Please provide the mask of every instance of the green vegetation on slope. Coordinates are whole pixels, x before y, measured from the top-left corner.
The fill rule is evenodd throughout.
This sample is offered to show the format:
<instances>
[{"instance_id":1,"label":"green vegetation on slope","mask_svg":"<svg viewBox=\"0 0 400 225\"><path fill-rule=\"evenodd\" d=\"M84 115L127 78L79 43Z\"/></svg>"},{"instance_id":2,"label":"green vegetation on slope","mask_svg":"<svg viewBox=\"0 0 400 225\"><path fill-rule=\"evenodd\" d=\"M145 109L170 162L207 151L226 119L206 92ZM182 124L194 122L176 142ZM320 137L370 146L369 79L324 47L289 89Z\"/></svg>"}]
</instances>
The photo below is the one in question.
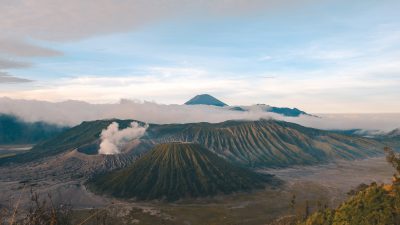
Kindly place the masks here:
<instances>
[{"instance_id":1,"label":"green vegetation on slope","mask_svg":"<svg viewBox=\"0 0 400 225\"><path fill-rule=\"evenodd\" d=\"M55 136L67 129L56 125L49 124L44 122L36 122L32 123L23 121L20 119L12 115L0 114L0 144L4 145L27 144L32 144L40 142Z\"/></svg>"},{"instance_id":2,"label":"green vegetation on slope","mask_svg":"<svg viewBox=\"0 0 400 225\"><path fill-rule=\"evenodd\" d=\"M240 167L234 166L198 144L180 143L167 143L158 145L151 151L135 162L131 166L121 170L98 176L88 182L90 188L96 192L107 193L117 197L130 198L134 197L145 200L154 199L160 199L175 200L186 197L199 197L210 196L222 193L227 194L240 191L248 191L257 188L264 188L264 183L272 180L272 176L259 174Z\"/></svg>"},{"instance_id":3,"label":"green vegetation on slope","mask_svg":"<svg viewBox=\"0 0 400 225\"><path fill-rule=\"evenodd\" d=\"M359 224L368 225L393 225L400 224L400 187L396 186L392 190L388 191L383 185L372 184L366 189L360 192L355 196L352 197L335 210L328 209L314 213L304 222L299 224L306 225L340 225L344 224L349 225L361 225Z\"/></svg>"},{"instance_id":4,"label":"green vegetation on slope","mask_svg":"<svg viewBox=\"0 0 400 225\"><path fill-rule=\"evenodd\" d=\"M351 198L335 210L327 209L313 214L302 224L307 225L339 225L344 224L353 225L357 225L361 224L366 225L376 225L383 224L381 225L399 224L400 220L400 207L399 209L400 201L400 190L398 186L395 190L389 192L382 186L373 184L363 191L362 191L355 196Z\"/></svg>"},{"instance_id":5,"label":"green vegetation on slope","mask_svg":"<svg viewBox=\"0 0 400 225\"><path fill-rule=\"evenodd\" d=\"M400 181L398 175L400 172L400 155L396 155L393 151L386 149L388 153L388 161L396 168L397 174L394 176L393 183L389 185L378 185L374 183L360 191L345 202L336 209L332 210L332 209L321 210L311 215L304 222L298 223L302 225L384 225L396 225L400 224Z\"/></svg>"}]
</instances>

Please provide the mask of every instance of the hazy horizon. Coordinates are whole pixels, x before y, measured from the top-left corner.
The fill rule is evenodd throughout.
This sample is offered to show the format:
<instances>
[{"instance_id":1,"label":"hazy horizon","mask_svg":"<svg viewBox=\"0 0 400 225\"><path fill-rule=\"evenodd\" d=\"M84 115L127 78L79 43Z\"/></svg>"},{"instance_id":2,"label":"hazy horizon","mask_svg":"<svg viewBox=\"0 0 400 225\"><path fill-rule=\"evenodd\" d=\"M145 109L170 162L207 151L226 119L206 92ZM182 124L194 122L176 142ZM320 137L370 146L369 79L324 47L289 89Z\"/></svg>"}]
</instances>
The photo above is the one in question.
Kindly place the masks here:
<instances>
[{"instance_id":1,"label":"hazy horizon","mask_svg":"<svg viewBox=\"0 0 400 225\"><path fill-rule=\"evenodd\" d=\"M31 100L18 100L6 98L0 98L0 113L15 115L29 122L43 121L63 125L73 126L85 121L119 118L120 119L132 119L150 123L162 124L204 122L217 123L229 120L248 120L273 119L296 123L308 127L328 130L333 129L344 130L357 129L381 132L388 132L400 127L398 121L400 121L400 113L363 113L365 114L327 113L304 115L290 117L268 111L255 105L251 106L247 106L246 111L240 111L230 110L230 107L220 107L209 105L159 104L154 102L147 102L124 100L116 103L100 104L92 104L81 101L68 101L55 103L43 101Z\"/></svg>"}]
</instances>

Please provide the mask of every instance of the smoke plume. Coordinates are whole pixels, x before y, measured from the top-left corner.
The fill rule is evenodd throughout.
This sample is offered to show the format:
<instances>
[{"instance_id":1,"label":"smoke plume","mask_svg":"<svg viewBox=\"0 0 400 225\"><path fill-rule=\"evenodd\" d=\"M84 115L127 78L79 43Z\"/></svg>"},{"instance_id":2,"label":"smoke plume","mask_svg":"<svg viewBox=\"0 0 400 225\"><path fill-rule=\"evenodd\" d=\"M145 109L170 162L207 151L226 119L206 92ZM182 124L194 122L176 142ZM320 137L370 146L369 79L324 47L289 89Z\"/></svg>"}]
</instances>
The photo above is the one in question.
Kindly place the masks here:
<instances>
[{"instance_id":1,"label":"smoke plume","mask_svg":"<svg viewBox=\"0 0 400 225\"><path fill-rule=\"evenodd\" d=\"M129 142L135 139L138 139L144 135L148 126L141 126L136 122L131 123L130 127L120 130L119 129L119 123L114 122L108 126L107 129L104 129L101 134L101 142L99 152L99 154L109 155L113 154L117 154L121 153L121 149Z\"/></svg>"}]
</instances>

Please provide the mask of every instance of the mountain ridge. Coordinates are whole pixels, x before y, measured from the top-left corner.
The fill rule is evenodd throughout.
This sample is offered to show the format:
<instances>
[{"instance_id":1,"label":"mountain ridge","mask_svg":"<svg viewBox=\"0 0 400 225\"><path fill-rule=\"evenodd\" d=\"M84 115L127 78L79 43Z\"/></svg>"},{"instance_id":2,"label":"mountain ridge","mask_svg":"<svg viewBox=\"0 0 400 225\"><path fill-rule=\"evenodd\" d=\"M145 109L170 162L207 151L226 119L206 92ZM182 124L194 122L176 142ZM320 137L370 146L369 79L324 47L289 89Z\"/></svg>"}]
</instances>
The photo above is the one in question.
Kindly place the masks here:
<instances>
[{"instance_id":1,"label":"mountain ridge","mask_svg":"<svg viewBox=\"0 0 400 225\"><path fill-rule=\"evenodd\" d=\"M386 134L387 136L391 138L395 138L400 137L400 128L397 128L393 130Z\"/></svg>"},{"instance_id":2,"label":"mountain ridge","mask_svg":"<svg viewBox=\"0 0 400 225\"><path fill-rule=\"evenodd\" d=\"M248 167L284 167L296 165L309 165L329 162L341 159L349 160L360 159L384 154L381 150L385 145L393 146L397 142L388 142L384 139L375 139L343 134L306 127L296 124L282 121L268 120L246 121L231 120L226 122L216 123L158 124L150 124L143 137L137 140L135 144L126 146L120 155L124 158L133 160L138 156L143 155L156 145L169 142L187 142L198 143L219 156L233 163ZM43 143L36 145L31 151L17 156L0 159L0 165L11 163L23 163L50 156L75 149L86 154L97 154L99 147L100 133L113 122L119 123L121 130L135 120L115 120L101 120L82 123Z\"/></svg>"},{"instance_id":3,"label":"mountain ridge","mask_svg":"<svg viewBox=\"0 0 400 225\"><path fill-rule=\"evenodd\" d=\"M27 122L14 115L0 113L0 144L6 145L21 144L32 144L41 142L53 137L69 128L40 121L38 122Z\"/></svg>"},{"instance_id":4,"label":"mountain ridge","mask_svg":"<svg viewBox=\"0 0 400 225\"><path fill-rule=\"evenodd\" d=\"M304 165L328 162L337 159L345 159L350 160L383 154L382 150L383 144L375 140L367 138L348 136L327 131L304 127L297 124L281 121L271 120L241 121L233 120L214 124L206 123L202 123L159 125L154 125L149 128L147 134L143 139L148 140L154 143L159 143L175 141L192 142L198 143L204 146L210 150L227 159L240 164L253 167L279 167L293 165Z\"/></svg>"}]
</instances>

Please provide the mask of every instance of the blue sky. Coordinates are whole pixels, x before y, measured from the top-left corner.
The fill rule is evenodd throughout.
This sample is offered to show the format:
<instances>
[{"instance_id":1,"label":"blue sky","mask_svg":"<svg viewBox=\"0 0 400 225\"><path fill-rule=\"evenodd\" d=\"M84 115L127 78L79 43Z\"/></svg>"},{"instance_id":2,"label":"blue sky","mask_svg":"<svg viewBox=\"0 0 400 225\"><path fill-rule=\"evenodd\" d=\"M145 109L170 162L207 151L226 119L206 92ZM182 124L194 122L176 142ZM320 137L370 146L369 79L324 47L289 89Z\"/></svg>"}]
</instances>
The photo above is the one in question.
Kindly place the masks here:
<instances>
[{"instance_id":1,"label":"blue sky","mask_svg":"<svg viewBox=\"0 0 400 225\"><path fill-rule=\"evenodd\" d=\"M280 106L298 107L311 112L350 113L400 112L400 57L400 1L281 1L224 1L219 5L208 4L204 1L193 10L191 6L183 7L178 0L168 6L167 10L144 7L137 1L131 1L130 7L143 11L143 15L131 18L129 13L118 7L118 1L102 0L107 5L116 6L106 16L84 11L78 0L64 7L69 10L54 9L49 1L41 0L25 18L15 22L13 17L1 18L0 28L7 28L10 34L0 39L0 96L55 101L74 99L97 103L115 102L122 98L136 99L168 104L180 104L198 93L209 93L232 105L245 105L263 103ZM7 12L16 17L25 6L5 1L11 5ZM18 41L13 49L6 48L10 39ZM11 61L28 64L25 66L9 66ZM61 15L47 14L48 10ZM234 4L245 4L238 9ZM103 12L103 7L95 10ZM31 47L22 46L21 42Z\"/></svg>"}]
</instances>

